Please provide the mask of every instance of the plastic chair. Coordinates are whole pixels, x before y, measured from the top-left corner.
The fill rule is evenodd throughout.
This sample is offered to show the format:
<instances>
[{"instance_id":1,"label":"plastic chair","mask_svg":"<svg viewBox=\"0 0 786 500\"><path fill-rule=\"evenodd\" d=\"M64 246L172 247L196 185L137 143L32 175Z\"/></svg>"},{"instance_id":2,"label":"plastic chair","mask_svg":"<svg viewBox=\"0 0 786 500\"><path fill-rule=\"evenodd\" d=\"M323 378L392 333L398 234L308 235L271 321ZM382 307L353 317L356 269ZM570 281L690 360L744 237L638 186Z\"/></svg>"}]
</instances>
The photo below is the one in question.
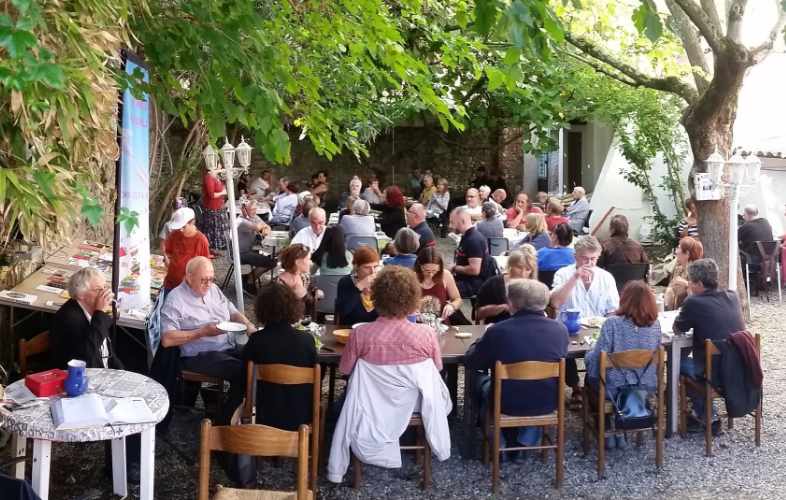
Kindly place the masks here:
<instances>
[{"instance_id":1,"label":"plastic chair","mask_svg":"<svg viewBox=\"0 0 786 500\"><path fill-rule=\"evenodd\" d=\"M641 432L655 430L656 434L656 466L659 470L663 466L664 443L664 366L665 360L663 347L659 347L655 350L635 349L613 353L601 352L599 363L599 372L600 378L597 392L591 391L588 386L583 392L582 418L583 422L583 449L585 456L589 450L589 434L594 432L597 439L597 471L598 479L602 479L605 467L605 458L606 416L615 414L612 403L607 400L606 379L606 370L614 368L635 370L643 369L655 359L654 368L656 372L657 386L656 391L655 426L626 431L636 433L640 438ZM592 418L596 419L593 428Z\"/></svg>"},{"instance_id":2,"label":"plastic chair","mask_svg":"<svg viewBox=\"0 0 786 500\"><path fill-rule=\"evenodd\" d=\"M375 236L367 236L351 235L347 235L345 238L346 247L350 252L354 252L358 248L361 246L367 246L379 253L379 250L377 240Z\"/></svg>"},{"instance_id":3,"label":"plastic chair","mask_svg":"<svg viewBox=\"0 0 786 500\"><path fill-rule=\"evenodd\" d=\"M209 500L209 492L211 451L220 451L235 454L270 457L293 457L297 459L296 491L294 497L298 500L305 500L313 498L313 491L308 489L308 427L302 424L297 432L283 430L267 426L251 424L213 427L209 419L202 420L198 485L198 500ZM220 487L214 499L229 498L241 499L248 498L258 498L259 491ZM293 495L282 492L270 492L269 498L292 498Z\"/></svg>"},{"instance_id":4,"label":"plastic chair","mask_svg":"<svg viewBox=\"0 0 786 500\"><path fill-rule=\"evenodd\" d=\"M335 314L335 303L337 296L337 289L339 281L345 276L339 275L323 275L319 274L313 276L313 282L315 287L323 291L324 297L316 303L316 309L317 314Z\"/></svg>"},{"instance_id":5,"label":"plastic chair","mask_svg":"<svg viewBox=\"0 0 786 500\"><path fill-rule=\"evenodd\" d=\"M621 292L624 287L629 281L642 280L646 280L647 275L649 268L649 264L645 263L627 264L611 264L606 269L615 279L618 291Z\"/></svg>"},{"instance_id":6,"label":"plastic chair","mask_svg":"<svg viewBox=\"0 0 786 500\"><path fill-rule=\"evenodd\" d=\"M488 246L490 255L495 256L503 255L504 253L509 251L510 244L509 240L503 237L501 238L497 237L488 238Z\"/></svg>"},{"instance_id":7,"label":"plastic chair","mask_svg":"<svg viewBox=\"0 0 786 500\"><path fill-rule=\"evenodd\" d=\"M555 449L555 486L560 489L564 474L564 440L565 400L564 396L565 378L565 359L555 362L528 361L503 365L499 360L495 363L492 404L489 405L489 423L492 427L484 431L483 451L484 461L488 462L489 445L488 440L489 430L492 435L492 493L497 494L500 471L499 459L501 451L510 451L536 449L542 450ZM556 411L545 415L527 416L510 416L501 413L501 385L504 380L525 380L534 381L545 380L558 378L556 395L557 407ZM540 446L515 446L502 448L500 444L502 428L534 427L546 427L556 426L557 430L556 440L552 443L545 433ZM548 440L551 444L543 444Z\"/></svg>"}]
</instances>

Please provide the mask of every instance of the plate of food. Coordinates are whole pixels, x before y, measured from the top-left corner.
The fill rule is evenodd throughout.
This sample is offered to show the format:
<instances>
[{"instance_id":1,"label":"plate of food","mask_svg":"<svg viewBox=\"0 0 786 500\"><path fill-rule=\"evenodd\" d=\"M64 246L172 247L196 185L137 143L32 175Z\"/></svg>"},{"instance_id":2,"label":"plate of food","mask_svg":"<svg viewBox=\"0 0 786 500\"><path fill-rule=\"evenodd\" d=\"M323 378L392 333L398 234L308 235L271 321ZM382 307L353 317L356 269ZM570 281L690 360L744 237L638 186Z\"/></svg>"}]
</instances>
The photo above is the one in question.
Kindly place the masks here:
<instances>
[{"instance_id":1,"label":"plate of food","mask_svg":"<svg viewBox=\"0 0 786 500\"><path fill-rule=\"evenodd\" d=\"M342 344L346 344L347 343L352 332L352 329L338 329L333 331L333 335L337 341Z\"/></svg>"},{"instance_id":2,"label":"plate of food","mask_svg":"<svg viewBox=\"0 0 786 500\"><path fill-rule=\"evenodd\" d=\"M222 331L228 333L234 333L245 332L247 329L246 325L240 323L228 321L222 321L215 326Z\"/></svg>"},{"instance_id":3,"label":"plate of food","mask_svg":"<svg viewBox=\"0 0 786 500\"><path fill-rule=\"evenodd\" d=\"M603 324L606 320L606 318L601 316L592 316L594 317L582 318L581 321L582 325L588 328L601 328Z\"/></svg>"}]
</instances>

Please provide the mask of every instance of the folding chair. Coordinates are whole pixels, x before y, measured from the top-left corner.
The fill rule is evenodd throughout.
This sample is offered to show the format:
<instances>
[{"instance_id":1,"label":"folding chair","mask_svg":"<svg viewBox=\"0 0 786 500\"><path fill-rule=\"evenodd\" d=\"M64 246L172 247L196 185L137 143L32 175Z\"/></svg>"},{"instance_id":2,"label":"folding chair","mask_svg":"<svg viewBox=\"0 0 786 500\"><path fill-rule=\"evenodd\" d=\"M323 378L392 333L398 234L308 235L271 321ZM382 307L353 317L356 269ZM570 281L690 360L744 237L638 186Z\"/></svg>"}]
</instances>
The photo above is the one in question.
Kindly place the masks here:
<instances>
[{"instance_id":1,"label":"folding chair","mask_svg":"<svg viewBox=\"0 0 786 500\"><path fill-rule=\"evenodd\" d=\"M508 364L497 361L494 368L493 401L489 408L489 423L492 427L484 430L483 451L484 462L488 461L489 448L488 435L492 433L492 493L497 494L500 471L499 459L502 451L555 449L555 486L560 489L564 474L564 440L565 400L564 396L565 378L565 359L558 362L546 362L530 361ZM501 383L506 380L526 380L533 381L544 380L558 378L556 394L557 410L549 414L533 416L510 416L501 413ZM534 427L547 427L556 426L557 430L556 443L545 445L546 441L552 442L544 432L540 446L515 446L502 448L500 444L502 428Z\"/></svg>"},{"instance_id":2,"label":"folding chair","mask_svg":"<svg viewBox=\"0 0 786 500\"><path fill-rule=\"evenodd\" d=\"M319 364L309 367L300 367L283 364L262 364L256 365L250 361L246 364L246 394L243 415L244 422L250 422L252 417L256 399L255 380L258 381L288 386L293 385L312 384L312 421L309 427L311 438L311 459L310 486L312 490L316 491L318 466L320 447L320 438L323 434L325 412L321 411L320 401L321 397L321 377Z\"/></svg>"},{"instance_id":3,"label":"folding chair","mask_svg":"<svg viewBox=\"0 0 786 500\"><path fill-rule=\"evenodd\" d=\"M601 352L599 363L599 384L597 392L592 391L588 386L583 392L583 406L582 410L583 430L583 449L585 456L589 450L589 434L595 432L597 440L597 477L602 480L605 468L605 454L606 416L614 417L614 408L612 402L607 400L606 379L606 370L612 368L636 370L645 368L655 360L655 367L657 383L655 398L656 402L654 427L645 427L625 431L637 434L637 438L641 438L641 433L647 431L656 431L656 466L659 471L663 464L664 444L664 365L664 351L662 346L655 350L635 349L613 353ZM593 428L592 418L596 419Z\"/></svg>"},{"instance_id":4,"label":"folding chair","mask_svg":"<svg viewBox=\"0 0 786 500\"><path fill-rule=\"evenodd\" d=\"M687 435L687 393L688 389L705 397L705 456L712 457L712 404L714 399L721 399L725 397L711 384L713 373L713 356L720 356L720 352L711 340L705 338L705 365L704 380L700 380L684 375L680 375L679 400L679 430L682 437ZM754 420L754 435L755 445L759 448L761 440L762 412L763 394L753 414ZM760 335L756 333L755 338L757 353L761 354ZM733 428L733 419L727 416L728 429Z\"/></svg>"},{"instance_id":5,"label":"folding chair","mask_svg":"<svg viewBox=\"0 0 786 500\"><path fill-rule=\"evenodd\" d=\"M313 496L314 491L308 489L308 427L302 424L297 432L283 430L267 426L250 424L246 425L220 426L214 427L209 420L202 420L201 434L199 472L198 481L198 500L209 500L209 494L211 451L220 451L235 454L270 457L274 456L293 457L297 459L296 491L291 493L259 490L245 490L220 487L213 500L232 499L239 500L260 498L302 500L310 500ZM268 496L261 496L264 492Z\"/></svg>"}]
</instances>

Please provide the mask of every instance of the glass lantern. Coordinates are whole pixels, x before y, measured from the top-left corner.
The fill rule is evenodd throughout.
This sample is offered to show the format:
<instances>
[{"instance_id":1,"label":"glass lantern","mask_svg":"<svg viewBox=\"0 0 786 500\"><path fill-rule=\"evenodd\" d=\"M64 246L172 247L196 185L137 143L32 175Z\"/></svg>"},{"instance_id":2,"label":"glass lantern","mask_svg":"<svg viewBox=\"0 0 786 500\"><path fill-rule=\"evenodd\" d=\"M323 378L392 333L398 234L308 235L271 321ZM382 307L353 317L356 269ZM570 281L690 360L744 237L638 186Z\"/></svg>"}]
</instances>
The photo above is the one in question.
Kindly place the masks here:
<instances>
[{"instance_id":1,"label":"glass lantern","mask_svg":"<svg viewBox=\"0 0 786 500\"><path fill-rule=\"evenodd\" d=\"M223 164L225 168L232 168L234 164L235 148L229 143L227 138L225 136L225 143L221 149L221 153Z\"/></svg>"},{"instance_id":2,"label":"glass lantern","mask_svg":"<svg viewBox=\"0 0 786 500\"><path fill-rule=\"evenodd\" d=\"M760 172L761 168L761 161L756 154L752 154L747 157L745 172L745 184L750 185L757 185L759 181Z\"/></svg>"},{"instance_id":3,"label":"glass lantern","mask_svg":"<svg viewBox=\"0 0 786 500\"><path fill-rule=\"evenodd\" d=\"M747 160L738 152L732 156L727 163L729 170L730 180L731 184L738 186L742 184L745 179L746 174Z\"/></svg>"},{"instance_id":4,"label":"glass lantern","mask_svg":"<svg viewBox=\"0 0 786 500\"><path fill-rule=\"evenodd\" d=\"M705 161L707 166L707 170L716 186L721 184L723 172L725 161L716 148L713 154L710 155Z\"/></svg>"},{"instance_id":5,"label":"glass lantern","mask_svg":"<svg viewBox=\"0 0 786 500\"><path fill-rule=\"evenodd\" d=\"M241 135L241 142L235 149L235 151L239 165L244 168L249 167L251 162L251 154L252 148L245 141L244 137Z\"/></svg>"},{"instance_id":6,"label":"glass lantern","mask_svg":"<svg viewBox=\"0 0 786 500\"><path fill-rule=\"evenodd\" d=\"M212 171L216 169L218 161L218 154L215 149L212 145L208 144L204 149L202 153L203 158L205 162L207 169Z\"/></svg>"}]
</instances>

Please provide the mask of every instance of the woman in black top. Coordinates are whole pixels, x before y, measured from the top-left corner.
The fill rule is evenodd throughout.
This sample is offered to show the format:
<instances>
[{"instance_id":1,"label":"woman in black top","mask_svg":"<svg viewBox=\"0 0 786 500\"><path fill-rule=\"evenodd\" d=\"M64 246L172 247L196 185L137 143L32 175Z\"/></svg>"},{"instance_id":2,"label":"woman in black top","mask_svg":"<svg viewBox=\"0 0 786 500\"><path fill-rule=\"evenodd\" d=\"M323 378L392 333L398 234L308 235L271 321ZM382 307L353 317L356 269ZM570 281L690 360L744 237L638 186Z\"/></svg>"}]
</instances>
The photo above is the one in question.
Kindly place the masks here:
<instances>
[{"instance_id":1,"label":"woman in black top","mask_svg":"<svg viewBox=\"0 0 786 500\"><path fill-rule=\"evenodd\" d=\"M380 223L382 231L390 238L394 238L398 230L406 226L405 207L405 199L399 187L395 185L387 187L384 192L384 196L385 200L383 204L372 204L371 207L382 212L380 218Z\"/></svg>"},{"instance_id":2,"label":"woman in black top","mask_svg":"<svg viewBox=\"0 0 786 500\"><path fill-rule=\"evenodd\" d=\"M284 284L274 281L265 285L258 294L256 304L256 313L258 321L265 325L263 329L251 335L243 351L243 361L252 361L257 364L284 364L302 367L311 367L317 364L318 356L314 338L310 333L295 329L292 325L303 317L303 303L295 297L294 292ZM256 423L292 431L296 431L301 424L310 424L312 420L312 384L282 385L259 381L257 385L256 404Z\"/></svg>"}]
</instances>

